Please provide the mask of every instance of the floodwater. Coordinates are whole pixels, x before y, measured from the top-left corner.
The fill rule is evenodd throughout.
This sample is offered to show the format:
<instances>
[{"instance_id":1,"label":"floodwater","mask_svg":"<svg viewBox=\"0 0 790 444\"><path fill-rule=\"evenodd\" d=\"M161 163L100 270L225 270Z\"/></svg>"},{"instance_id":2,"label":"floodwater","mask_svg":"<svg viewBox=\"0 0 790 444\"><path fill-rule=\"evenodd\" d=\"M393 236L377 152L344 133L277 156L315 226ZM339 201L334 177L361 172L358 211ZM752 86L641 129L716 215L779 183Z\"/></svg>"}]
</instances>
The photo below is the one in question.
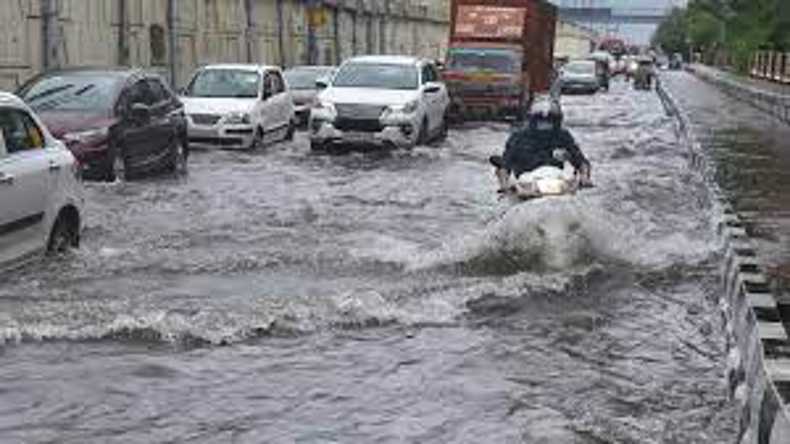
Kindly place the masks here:
<instances>
[{"instance_id":1,"label":"floodwater","mask_svg":"<svg viewBox=\"0 0 790 444\"><path fill-rule=\"evenodd\" d=\"M565 97L567 122L593 163L596 187L571 197L514 205L498 201L487 157L502 148L509 128L505 124L471 125L455 129L443 144L406 151L310 155L304 136L257 153L195 152L188 179L152 179L126 184L89 184L84 247L65 258L35 264L1 277L0 299L0 443L130 443L171 442L222 443L731 443L738 425L724 383L725 347L716 305L718 245L712 228L715 214L703 181L689 169L685 149L677 144L672 124L654 93L637 93L617 81L608 95Z\"/></svg>"}]
</instances>

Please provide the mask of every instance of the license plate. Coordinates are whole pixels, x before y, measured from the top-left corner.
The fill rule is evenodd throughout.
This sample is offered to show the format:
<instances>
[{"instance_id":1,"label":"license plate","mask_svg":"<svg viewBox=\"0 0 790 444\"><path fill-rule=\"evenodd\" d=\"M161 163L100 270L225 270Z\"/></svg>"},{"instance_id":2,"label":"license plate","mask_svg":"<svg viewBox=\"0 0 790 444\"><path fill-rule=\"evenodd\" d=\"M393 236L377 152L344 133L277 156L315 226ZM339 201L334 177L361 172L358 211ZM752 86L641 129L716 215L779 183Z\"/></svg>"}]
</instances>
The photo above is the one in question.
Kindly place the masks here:
<instances>
[{"instance_id":1,"label":"license plate","mask_svg":"<svg viewBox=\"0 0 790 444\"><path fill-rule=\"evenodd\" d=\"M372 138L370 134L362 132L347 132L342 135L344 139L350 142L364 142L372 140Z\"/></svg>"}]
</instances>

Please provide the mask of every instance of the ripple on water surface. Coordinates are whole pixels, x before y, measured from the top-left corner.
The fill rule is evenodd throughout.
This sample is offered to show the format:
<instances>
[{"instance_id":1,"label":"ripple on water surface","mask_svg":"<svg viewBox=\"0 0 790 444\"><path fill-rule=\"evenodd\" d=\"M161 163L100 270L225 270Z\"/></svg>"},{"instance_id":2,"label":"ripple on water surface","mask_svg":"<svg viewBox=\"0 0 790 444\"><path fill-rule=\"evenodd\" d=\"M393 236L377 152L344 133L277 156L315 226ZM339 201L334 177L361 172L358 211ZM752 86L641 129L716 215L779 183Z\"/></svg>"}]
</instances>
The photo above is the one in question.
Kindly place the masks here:
<instances>
[{"instance_id":1,"label":"ripple on water surface","mask_svg":"<svg viewBox=\"0 0 790 444\"><path fill-rule=\"evenodd\" d=\"M724 349L715 312L715 244L705 186L686 167L687 159L657 98L616 83L609 95L564 98L569 124L594 164L596 187L574 197L513 206L496 200L495 183L485 160L508 137L506 125L466 125L437 146L387 154L310 155L305 138L258 153L196 152L186 180L154 179L123 185L90 184L84 247L67 258L36 264L4 276L0 302L0 394L14 409L0 408L0 441L58 442L477 442L600 443L729 442L736 425L726 397L722 374Z\"/></svg>"}]
</instances>

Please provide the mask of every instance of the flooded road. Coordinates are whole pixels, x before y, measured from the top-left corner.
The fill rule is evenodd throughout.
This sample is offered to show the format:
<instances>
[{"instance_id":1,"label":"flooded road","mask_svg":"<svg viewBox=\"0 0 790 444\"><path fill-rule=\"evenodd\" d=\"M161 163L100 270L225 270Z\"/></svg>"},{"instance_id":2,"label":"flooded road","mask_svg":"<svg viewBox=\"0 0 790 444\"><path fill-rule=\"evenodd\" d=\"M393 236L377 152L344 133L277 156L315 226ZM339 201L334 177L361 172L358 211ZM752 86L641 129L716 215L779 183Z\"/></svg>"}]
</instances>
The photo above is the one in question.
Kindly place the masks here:
<instances>
[{"instance_id":1,"label":"flooded road","mask_svg":"<svg viewBox=\"0 0 790 444\"><path fill-rule=\"evenodd\" d=\"M355 153L339 156L310 155L304 136L258 153L200 152L193 156L187 180L155 179L127 184L89 184L84 247L66 259L33 265L5 276L0 291L0 442L50 442L427 443L729 443L737 433L736 415L726 397L723 338L716 309L718 251L705 184L688 167L685 149L676 143L673 126L654 93L638 93L616 81L609 95L564 97L566 121L593 164L595 187L572 198L558 198L514 206L497 200L495 182L486 159L505 144L507 125L469 125L454 130L442 145L392 153Z\"/></svg>"}]
</instances>

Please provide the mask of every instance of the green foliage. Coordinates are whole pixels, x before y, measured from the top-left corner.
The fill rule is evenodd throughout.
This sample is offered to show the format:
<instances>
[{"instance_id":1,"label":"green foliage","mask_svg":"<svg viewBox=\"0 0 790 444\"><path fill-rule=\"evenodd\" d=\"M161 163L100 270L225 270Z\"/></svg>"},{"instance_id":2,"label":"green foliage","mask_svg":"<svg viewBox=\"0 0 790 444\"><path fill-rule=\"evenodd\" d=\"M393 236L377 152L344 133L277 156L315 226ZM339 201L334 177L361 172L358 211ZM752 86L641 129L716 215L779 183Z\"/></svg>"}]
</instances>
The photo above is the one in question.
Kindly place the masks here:
<instances>
[{"instance_id":1,"label":"green foliage","mask_svg":"<svg viewBox=\"0 0 790 444\"><path fill-rule=\"evenodd\" d=\"M653 38L653 44L661 47L668 52L687 52L689 43L695 51L703 53L708 61L725 53L739 70L746 70L753 52L760 49L790 50L790 3L786 0L690 0L687 9L675 9L659 27Z\"/></svg>"}]
</instances>

